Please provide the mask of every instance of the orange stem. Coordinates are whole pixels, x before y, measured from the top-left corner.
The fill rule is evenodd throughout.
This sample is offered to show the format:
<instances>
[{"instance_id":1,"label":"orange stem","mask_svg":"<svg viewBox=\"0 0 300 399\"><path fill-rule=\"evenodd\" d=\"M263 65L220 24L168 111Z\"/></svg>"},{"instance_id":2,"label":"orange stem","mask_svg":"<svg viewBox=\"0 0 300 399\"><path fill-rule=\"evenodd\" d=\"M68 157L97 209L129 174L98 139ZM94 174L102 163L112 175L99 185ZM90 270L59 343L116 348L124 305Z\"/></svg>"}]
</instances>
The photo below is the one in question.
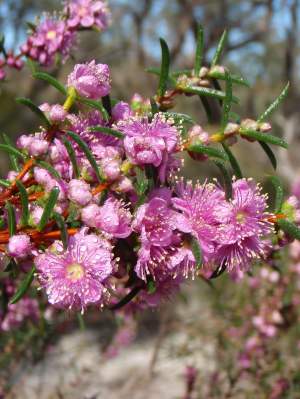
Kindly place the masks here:
<instances>
[{"instance_id":1,"label":"orange stem","mask_svg":"<svg viewBox=\"0 0 300 399\"><path fill-rule=\"evenodd\" d=\"M108 187L108 183L104 183L100 184L92 190L92 194L95 195L103 191Z\"/></svg>"}]
</instances>

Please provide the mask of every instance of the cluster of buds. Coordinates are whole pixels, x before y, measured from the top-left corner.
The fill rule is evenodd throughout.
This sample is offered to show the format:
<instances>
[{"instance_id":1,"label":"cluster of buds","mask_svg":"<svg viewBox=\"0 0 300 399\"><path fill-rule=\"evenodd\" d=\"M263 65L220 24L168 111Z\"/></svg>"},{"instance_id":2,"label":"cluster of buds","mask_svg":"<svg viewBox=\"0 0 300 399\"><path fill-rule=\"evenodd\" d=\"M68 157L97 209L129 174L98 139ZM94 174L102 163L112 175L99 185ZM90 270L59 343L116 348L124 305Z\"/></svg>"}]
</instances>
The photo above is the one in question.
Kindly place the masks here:
<instances>
[{"instance_id":1,"label":"cluster of buds","mask_svg":"<svg viewBox=\"0 0 300 399\"><path fill-rule=\"evenodd\" d=\"M96 29L100 31L107 29L110 21L110 12L105 1L101 0L71 0L66 2L64 8L60 13L51 15L45 15L34 24L30 23L30 30L26 42L20 46L20 51L16 54L10 51L6 51L4 45L4 38L1 39L0 46L0 51L3 55L0 59L0 80L4 79L6 75L5 67L20 69L24 66L24 57L36 62L42 66L51 66L60 57L64 60L68 57L72 48L76 43L77 33L84 29Z\"/></svg>"}]
</instances>

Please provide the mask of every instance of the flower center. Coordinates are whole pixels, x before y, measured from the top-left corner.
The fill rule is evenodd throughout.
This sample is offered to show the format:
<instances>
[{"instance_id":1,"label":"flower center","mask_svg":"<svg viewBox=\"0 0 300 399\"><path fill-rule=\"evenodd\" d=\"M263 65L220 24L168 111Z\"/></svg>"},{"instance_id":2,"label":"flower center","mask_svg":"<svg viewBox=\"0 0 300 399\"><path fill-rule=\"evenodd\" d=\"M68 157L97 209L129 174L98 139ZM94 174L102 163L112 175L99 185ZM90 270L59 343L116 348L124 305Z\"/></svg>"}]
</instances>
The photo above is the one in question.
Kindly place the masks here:
<instances>
[{"instance_id":1,"label":"flower center","mask_svg":"<svg viewBox=\"0 0 300 399\"><path fill-rule=\"evenodd\" d=\"M243 211L239 211L241 212L238 212L236 216L236 220L237 222L243 224L246 218L246 217L245 213Z\"/></svg>"},{"instance_id":2,"label":"flower center","mask_svg":"<svg viewBox=\"0 0 300 399\"><path fill-rule=\"evenodd\" d=\"M47 35L47 39L51 40L56 38L56 31L52 30L50 31L48 31L46 37Z\"/></svg>"},{"instance_id":3,"label":"flower center","mask_svg":"<svg viewBox=\"0 0 300 399\"><path fill-rule=\"evenodd\" d=\"M82 266L79 264L75 263L67 266L67 278L68 278L73 281L76 281L80 279L84 276L84 270Z\"/></svg>"},{"instance_id":4,"label":"flower center","mask_svg":"<svg viewBox=\"0 0 300 399\"><path fill-rule=\"evenodd\" d=\"M78 13L80 17L84 17L87 13L86 7L81 7L78 12Z\"/></svg>"}]
</instances>

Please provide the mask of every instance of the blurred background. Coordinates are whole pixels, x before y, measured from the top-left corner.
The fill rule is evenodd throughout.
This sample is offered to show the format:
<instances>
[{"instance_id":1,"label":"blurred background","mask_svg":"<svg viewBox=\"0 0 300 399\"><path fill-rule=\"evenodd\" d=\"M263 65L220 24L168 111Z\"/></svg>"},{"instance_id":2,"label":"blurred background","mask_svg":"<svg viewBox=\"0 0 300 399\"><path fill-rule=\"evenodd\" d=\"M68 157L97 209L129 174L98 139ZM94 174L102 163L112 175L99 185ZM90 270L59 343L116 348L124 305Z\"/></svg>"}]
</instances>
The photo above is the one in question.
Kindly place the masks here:
<instances>
[{"instance_id":1,"label":"blurred background","mask_svg":"<svg viewBox=\"0 0 300 399\"><path fill-rule=\"evenodd\" d=\"M128 101L136 91L144 96L154 95L158 79L144 70L150 66L159 66L160 58L159 37L164 37L169 44L173 68L192 68L194 60L195 37L197 24L203 24L205 35L205 60L208 64L223 30L228 29L229 37L222 63L244 76L251 84L251 89L235 87L240 104L235 110L244 118L257 118L281 91L288 80L291 84L288 97L273 117L274 134L283 137L290 145L290 151L277 149L279 168L278 172L283 178L287 187L300 176L300 116L299 109L300 89L299 56L300 0L111 0L112 22L110 29L104 33L82 32L72 56L64 66L50 70L58 79L64 80L75 62L84 62L92 59L111 65L113 97ZM28 363L21 357L10 381L15 388L10 397L35 398L113 398L151 399L163 396L167 398L183 398L185 390L184 370L188 364L196 365L202 378L214 369L220 344L220 330L228 328L223 318L231 318L220 307L224 300L238 303L242 289L223 279L217 286L217 293L201 281L189 285L180 298L157 311L144 314L139 321L137 340L132 348L107 364L100 355L100 348L110 339L117 324L107 315L96 315L101 321L90 320L85 331L79 331L75 322L61 331L70 333L63 340L48 347L44 360L25 373ZM37 121L31 113L14 102L17 96L29 97L37 104L63 101L55 91L44 83L30 78L30 70L26 67L20 72L10 71L8 81L0 86L0 130L14 138L37 128ZM42 12L61 8L62 2L51 0L1 0L0 5L0 31L5 34L7 47L15 48L23 42L26 36L26 21L31 21ZM258 144L239 143L234 149L246 176L261 177L272 172L269 162ZM200 101L193 98L184 98L177 103L176 110L192 114L199 124L211 131L215 128L208 126ZM187 160L187 175L192 177L209 175L213 176L218 172L208 165ZM261 391L252 396L225 396L198 396L194 398L244 398L248 397L267 398ZM5 175L7 168L5 156L1 154L1 175Z\"/></svg>"}]
</instances>

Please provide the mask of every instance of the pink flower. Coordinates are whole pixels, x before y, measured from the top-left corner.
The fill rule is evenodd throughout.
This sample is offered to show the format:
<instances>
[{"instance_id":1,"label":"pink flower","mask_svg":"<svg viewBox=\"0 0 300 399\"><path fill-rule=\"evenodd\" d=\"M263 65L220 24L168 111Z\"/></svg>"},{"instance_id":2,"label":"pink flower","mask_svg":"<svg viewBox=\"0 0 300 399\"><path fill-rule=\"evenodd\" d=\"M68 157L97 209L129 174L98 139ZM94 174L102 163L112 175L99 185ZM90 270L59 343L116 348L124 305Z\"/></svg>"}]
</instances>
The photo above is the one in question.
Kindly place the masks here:
<instances>
[{"instance_id":1,"label":"pink flower","mask_svg":"<svg viewBox=\"0 0 300 399\"><path fill-rule=\"evenodd\" d=\"M97 99L106 95L109 94L111 88L110 85L110 74L109 67L105 64L96 64L95 59L89 63L83 64L79 64L75 65L73 72L68 76L68 87L74 87L80 96L92 99Z\"/></svg>"},{"instance_id":2,"label":"pink flower","mask_svg":"<svg viewBox=\"0 0 300 399\"><path fill-rule=\"evenodd\" d=\"M215 242L219 224L216 213L216 206L224 202L224 193L211 184L205 184L203 185L197 184L194 188L190 183L186 184L179 182L176 188L178 198L173 198L172 203L177 210L183 213L177 217L177 228L184 233L190 233L198 240L203 253L204 259L206 262L211 260L214 258L216 246L216 242Z\"/></svg>"},{"instance_id":3,"label":"pink flower","mask_svg":"<svg viewBox=\"0 0 300 399\"><path fill-rule=\"evenodd\" d=\"M163 169L168 161L168 155L177 151L177 147L179 143L179 135L176 128L164 120L164 116L160 114L156 114L151 123L147 118L131 118L124 121L120 121L117 126L125 135L124 144L126 154L130 162L134 164L141 165L151 164L155 166Z\"/></svg>"},{"instance_id":4,"label":"pink flower","mask_svg":"<svg viewBox=\"0 0 300 399\"><path fill-rule=\"evenodd\" d=\"M96 227L100 228L100 229L116 238L124 238L128 237L131 233L131 214L129 210L125 206L122 202L111 197L107 199L102 207L100 207L98 218L96 223Z\"/></svg>"},{"instance_id":5,"label":"pink flower","mask_svg":"<svg viewBox=\"0 0 300 399\"><path fill-rule=\"evenodd\" d=\"M30 254L31 252L32 247L29 236L25 234L21 234L10 237L8 244L8 251L9 255L18 258L24 258Z\"/></svg>"},{"instance_id":6,"label":"pink flower","mask_svg":"<svg viewBox=\"0 0 300 399\"><path fill-rule=\"evenodd\" d=\"M110 18L110 14L109 10L105 1L99 0L72 0L67 3L66 8L66 13L68 16L67 23L70 28L77 28L81 27L85 28L89 28L93 26L99 28L97 29L103 30L107 28L109 23Z\"/></svg>"},{"instance_id":7,"label":"pink flower","mask_svg":"<svg viewBox=\"0 0 300 399\"><path fill-rule=\"evenodd\" d=\"M42 286L46 291L50 303L55 306L61 308L79 309L83 310L89 305L102 303L104 299L106 280L113 271L113 264L111 246L108 241L94 234L87 234L87 228L83 228L79 233L70 238L67 250L64 252L61 242L55 242L52 248L48 248L44 253L39 255L35 258L35 262L39 275L39 279Z\"/></svg>"},{"instance_id":8,"label":"pink flower","mask_svg":"<svg viewBox=\"0 0 300 399\"><path fill-rule=\"evenodd\" d=\"M272 225L268 220L270 214L266 212L267 205L266 200L266 196L261 194L261 190L254 182L244 179L240 179L233 183L233 199L229 202L223 202L217 206L216 211L217 218L220 224L218 231L217 238L218 243L217 254L220 264L225 262L229 271L239 268L243 270L247 270L252 261L264 255L269 243L264 238L273 231Z\"/></svg>"},{"instance_id":9,"label":"pink flower","mask_svg":"<svg viewBox=\"0 0 300 399\"><path fill-rule=\"evenodd\" d=\"M128 103L121 101L120 100L112 109L112 116L115 122L119 122L118 121L127 119L132 116L133 116L133 112L130 107Z\"/></svg>"},{"instance_id":10,"label":"pink flower","mask_svg":"<svg viewBox=\"0 0 300 399\"><path fill-rule=\"evenodd\" d=\"M41 65L48 66L54 62L56 54L62 54L65 58L69 53L70 49L74 42L75 37L73 32L68 29L64 21L55 19L47 18L38 25L36 29L21 48L23 54L33 59L38 61Z\"/></svg>"},{"instance_id":11,"label":"pink flower","mask_svg":"<svg viewBox=\"0 0 300 399\"><path fill-rule=\"evenodd\" d=\"M76 179L74 179L69 182L68 189L68 198L72 201L79 205L84 206L88 204L91 201L92 197L89 184L84 181Z\"/></svg>"}]
</instances>

